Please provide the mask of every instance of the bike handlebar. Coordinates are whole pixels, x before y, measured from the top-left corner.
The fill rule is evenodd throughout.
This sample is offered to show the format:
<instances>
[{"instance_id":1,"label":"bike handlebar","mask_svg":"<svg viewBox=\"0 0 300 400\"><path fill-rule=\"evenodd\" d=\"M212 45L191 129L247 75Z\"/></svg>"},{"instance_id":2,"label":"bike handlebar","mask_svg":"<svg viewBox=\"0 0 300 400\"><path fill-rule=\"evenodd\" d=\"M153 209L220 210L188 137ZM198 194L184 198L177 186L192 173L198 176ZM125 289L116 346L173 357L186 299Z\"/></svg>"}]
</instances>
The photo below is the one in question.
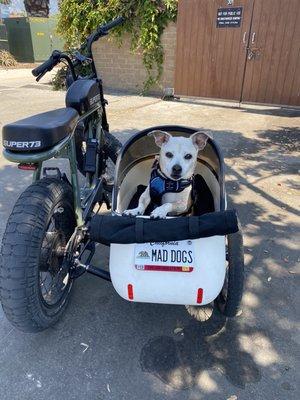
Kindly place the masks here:
<instances>
[{"instance_id":1,"label":"bike handlebar","mask_svg":"<svg viewBox=\"0 0 300 400\"><path fill-rule=\"evenodd\" d=\"M53 66L54 66L53 63L52 55L50 58L40 65L34 69L32 71L32 75L36 77L41 74L45 72L45 70L49 71L52 70Z\"/></svg>"},{"instance_id":2,"label":"bike handlebar","mask_svg":"<svg viewBox=\"0 0 300 400\"><path fill-rule=\"evenodd\" d=\"M75 79L76 77L74 69L74 64L68 55L57 50L54 50L49 59L34 69L32 71L33 76L37 77L37 81L41 79L41 77L45 75L45 73L50 72L62 59L66 59L71 69L72 74ZM125 18L119 17L114 20L106 24L99 26L97 30L88 37L87 42L88 53L91 53L91 47L92 43L101 37L107 34L109 30L123 23Z\"/></svg>"},{"instance_id":3,"label":"bike handlebar","mask_svg":"<svg viewBox=\"0 0 300 400\"><path fill-rule=\"evenodd\" d=\"M100 37L107 35L109 30L119 25L124 22L125 19L123 17L119 17L114 20L106 24L99 26L87 39L86 44L87 50L89 55L91 55L91 49L93 42L97 41Z\"/></svg>"},{"instance_id":4,"label":"bike handlebar","mask_svg":"<svg viewBox=\"0 0 300 400\"><path fill-rule=\"evenodd\" d=\"M123 23L125 19L123 17L119 17L114 20L110 22L99 27L97 30L106 31L108 31L113 28Z\"/></svg>"},{"instance_id":5,"label":"bike handlebar","mask_svg":"<svg viewBox=\"0 0 300 400\"><path fill-rule=\"evenodd\" d=\"M60 61L60 57L61 53L58 51L56 50L55 49L49 58L49 59L34 69L32 71L33 76L38 77L39 75L43 75L47 72L51 71Z\"/></svg>"}]
</instances>

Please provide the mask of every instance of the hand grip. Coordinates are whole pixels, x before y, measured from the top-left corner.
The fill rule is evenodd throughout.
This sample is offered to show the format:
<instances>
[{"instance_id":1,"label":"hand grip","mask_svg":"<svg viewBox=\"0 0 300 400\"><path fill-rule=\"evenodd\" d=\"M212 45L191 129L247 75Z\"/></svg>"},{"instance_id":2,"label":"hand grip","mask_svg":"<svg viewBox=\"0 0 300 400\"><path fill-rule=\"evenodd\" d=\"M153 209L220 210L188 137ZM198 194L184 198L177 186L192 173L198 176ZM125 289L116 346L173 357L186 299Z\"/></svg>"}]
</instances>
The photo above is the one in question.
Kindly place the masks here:
<instances>
[{"instance_id":1,"label":"hand grip","mask_svg":"<svg viewBox=\"0 0 300 400\"><path fill-rule=\"evenodd\" d=\"M34 69L32 71L32 75L36 77L41 74L52 69L54 65L53 64L53 60L51 56L50 58L40 65Z\"/></svg>"},{"instance_id":2,"label":"hand grip","mask_svg":"<svg viewBox=\"0 0 300 400\"><path fill-rule=\"evenodd\" d=\"M51 71L55 65L56 66L59 63L60 59L60 55L61 55L60 51L56 50L54 50L52 54L49 58L49 59L34 69L32 71L32 75L36 77L47 72Z\"/></svg>"}]
</instances>

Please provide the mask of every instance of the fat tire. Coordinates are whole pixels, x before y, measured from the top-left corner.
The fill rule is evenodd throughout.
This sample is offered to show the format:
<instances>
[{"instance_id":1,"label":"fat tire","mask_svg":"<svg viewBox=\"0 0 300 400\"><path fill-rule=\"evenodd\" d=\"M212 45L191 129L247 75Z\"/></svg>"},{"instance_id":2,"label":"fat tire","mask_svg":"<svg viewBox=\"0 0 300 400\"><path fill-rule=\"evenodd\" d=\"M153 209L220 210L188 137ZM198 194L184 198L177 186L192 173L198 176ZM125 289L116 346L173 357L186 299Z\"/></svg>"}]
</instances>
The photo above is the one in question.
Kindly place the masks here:
<instances>
[{"instance_id":1,"label":"fat tire","mask_svg":"<svg viewBox=\"0 0 300 400\"><path fill-rule=\"evenodd\" d=\"M243 239L242 232L240 229L237 233L231 234L227 236L228 240L228 279L227 294L226 299L222 292L219 295L215 301L217 307L221 313L227 317L234 317L238 313L243 293L244 283L244 258Z\"/></svg>"},{"instance_id":2,"label":"fat tire","mask_svg":"<svg viewBox=\"0 0 300 400\"><path fill-rule=\"evenodd\" d=\"M37 332L45 329L57 322L67 307L72 287L72 280L68 284L66 293L54 307L47 308L41 298L39 276L39 262L42 244L51 214L57 204L63 204L70 209L71 216L67 222L65 216L62 222L63 228L68 237L73 232L75 225L75 217L71 185L67 182L53 178L45 178L30 185L19 197L8 220L3 237L0 255L0 298L5 315L13 326L24 332Z\"/></svg>"}]
</instances>

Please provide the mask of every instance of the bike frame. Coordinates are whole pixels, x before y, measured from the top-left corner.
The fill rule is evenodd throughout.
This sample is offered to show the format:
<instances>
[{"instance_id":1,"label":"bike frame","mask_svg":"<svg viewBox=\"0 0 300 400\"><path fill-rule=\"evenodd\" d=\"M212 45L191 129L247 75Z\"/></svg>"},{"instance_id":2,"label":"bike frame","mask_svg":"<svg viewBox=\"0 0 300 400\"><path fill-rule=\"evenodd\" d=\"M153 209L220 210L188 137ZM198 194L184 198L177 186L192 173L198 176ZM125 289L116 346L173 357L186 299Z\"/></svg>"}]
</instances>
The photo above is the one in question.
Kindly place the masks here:
<instances>
[{"instance_id":1,"label":"bike frame","mask_svg":"<svg viewBox=\"0 0 300 400\"><path fill-rule=\"evenodd\" d=\"M88 57L76 53L72 54L64 53L55 50L49 59L31 71L38 81L57 64L64 60L68 64L72 82L86 78L95 80L98 85L100 97L98 102L87 112L79 116L77 123L72 132L60 142L47 150L36 152L16 152L4 149L3 154L6 159L14 163L27 164L28 169L33 170L33 182L39 181L43 177L56 176L47 174L47 170L57 169L57 178L68 180L64 173L63 177L58 168L43 167L44 162L54 158L68 160L70 169L70 177L72 189L76 222L77 226L66 246L63 263L69 267L70 276L75 279L86 271L110 282L110 275L108 271L93 267L90 263L95 251L95 245L86 234L90 218L96 204L100 207L104 202L109 210L111 206L108 194L111 185L107 185L104 175L106 168L107 157L111 155L106 147L106 137L109 130L106 113L106 106L107 102L104 97L102 80L98 78L92 52L92 44L101 37L107 35L109 30L123 22L124 18L120 17L107 24L101 26L89 36L85 44L80 49L87 48ZM85 171L85 183L81 186L78 175L78 164L76 144L76 130L80 123L84 123L85 140L87 144L89 139L96 139L97 146L95 155L92 159L92 172ZM91 63L92 74L83 78L76 74L76 67L85 62ZM86 251L90 253L86 260L86 264L81 264L80 259Z\"/></svg>"},{"instance_id":2,"label":"bike frame","mask_svg":"<svg viewBox=\"0 0 300 400\"><path fill-rule=\"evenodd\" d=\"M89 200L92 196L93 192L97 187L97 193L102 192L103 188L103 179L101 176L104 171L105 167L104 165L103 170L99 171L99 157L96 158L96 172L93 174L87 173L83 187L80 186L78 175L75 141L75 131L79 123L95 113L100 114L100 121L102 121L104 107L102 105L100 101L93 109L81 116L78 120L77 124L72 133L55 146L51 148L41 152L24 153L20 152L12 152L6 149L3 150L3 155L7 160L15 163L28 164L35 164L36 168L33 174L33 183L41 179L43 164L44 161L54 158L61 159L68 159L69 162L71 182L73 190L74 205L76 217L77 226L82 226L87 215L83 211L89 204ZM98 124L96 131L96 138L94 135L92 125L90 121L88 129L88 137L98 139L100 149L103 144L104 134L102 124Z\"/></svg>"},{"instance_id":3,"label":"bike frame","mask_svg":"<svg viewBox=\"0 0 300 400\"><path fill-rule=\"evenodd\" d=\"M75 132L79 123L85 121L87 117L93 116L96 112L101 123L96 130L96 138L93 133L93 128L90 121L88 128L88 138L92 138L97 139L100 149L103 147L104 137L104 131L110 132L105 107L107 103L104 96L102 80L98 78L92 52L92 45L96 39L96 32L87 39L87 50L92 70L92 75L88 79L95 79L98 84L100 96L100 100L93 109L80 116L72 133L55 146L45 151L30 153L12 152L6 149L3 150L4 157L11 162L29 164L35 164L36 168L33 174L33 182L38 181L41 177L44 161L54 158L68 159L70 168L70 174L74 200L74 206L76 217L77 226L82 226L89 213L82 210L86 209L90 209L94 204L88 200L96 197L102 199L103 187L103 178L101 177L105 170L106 166L106 159L102 160L103 164L99 172L99 156L96 157L95 173L91 175L91 173L86 173L86 177L84 186L80 188L78 174L75 139ZM74 65L69 55L65 53L61 53L61 60L65 60L68 63L73 81L80 79L76 74Z\"/></svg>"}]
</instances>

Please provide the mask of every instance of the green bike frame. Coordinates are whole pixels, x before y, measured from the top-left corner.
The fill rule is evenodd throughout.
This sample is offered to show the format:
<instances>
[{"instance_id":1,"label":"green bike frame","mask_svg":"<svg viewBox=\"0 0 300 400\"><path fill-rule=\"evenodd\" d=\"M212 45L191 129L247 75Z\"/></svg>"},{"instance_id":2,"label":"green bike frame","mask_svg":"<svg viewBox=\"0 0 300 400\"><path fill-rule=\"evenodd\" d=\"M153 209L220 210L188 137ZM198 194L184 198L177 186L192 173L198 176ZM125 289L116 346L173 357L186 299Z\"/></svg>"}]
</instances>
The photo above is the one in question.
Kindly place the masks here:
<instances>
[{"instance_id":1,"label":"green bike frame","mask_svg":"<svg viewBox=\"0 0 300 400\"><path fill-rule=\"evenodd\" d=\"M83 207L99 180L99 161L97 156L96 167L96 172L92 175L87 172L84 186L81 188L79 183L75 141L75 133L77 124L95 113L95 117L94 122L97 121L96 136L92 125L93 119L89 124L88 137L97 139L100 147L103 143L103 130L100 122L101 120L102 108L101 104L97 104L93 109L81 116L78 120L73 132L55 146L42 152L15 152L5 149L3 150L3 154L6 159L11 162L29 164L36 164L37 167L33 174L33 183L41 179L42 166L44 161L54 158L59 159L69 159L70 175L73 192L74 204L77 226L81 226L84 224L83 215Z\"/></svg>"}]
</instances>

